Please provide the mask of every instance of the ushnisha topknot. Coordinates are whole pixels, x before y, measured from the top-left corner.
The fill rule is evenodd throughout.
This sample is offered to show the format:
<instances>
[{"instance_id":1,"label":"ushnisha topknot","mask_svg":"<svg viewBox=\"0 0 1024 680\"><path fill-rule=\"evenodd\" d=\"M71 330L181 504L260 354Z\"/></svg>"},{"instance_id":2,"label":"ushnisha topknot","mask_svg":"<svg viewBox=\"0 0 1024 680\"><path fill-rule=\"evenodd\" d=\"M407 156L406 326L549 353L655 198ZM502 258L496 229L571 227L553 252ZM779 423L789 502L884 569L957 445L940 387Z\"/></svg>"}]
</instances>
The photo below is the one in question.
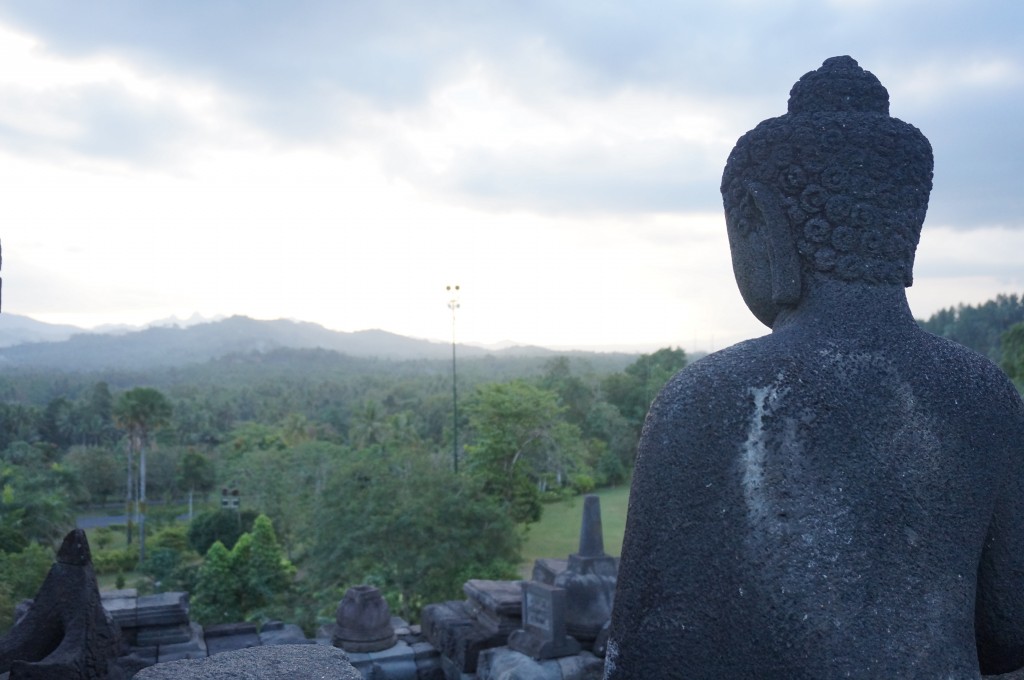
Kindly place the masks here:
<instances>
[{"instance_id":1,"label":"ushnisha topknot","mask_svg":"<svg viewBox=\"0 0 1024 680\"><path fill-rule=\"evenodd\" d=\"M764 121L739 139L727 161L721 187L728 223L742 233L753 228L761 217L750 192L752 184L776 190L805 272L848 281L911 286L914 255L925 215L932 182L933 157L930 144L918 128L890 116L888 92L878 79L847 55L827 59L820 68L804 75L791 89L787 114Z\"/></svg>"},{"instance_id":2,"label":"ushnisha topknot","mask_svg":"<svg viewBox=\"0 0 1024 680\"><path fill-rule=\"evenodd\" d=\"M874 74L861 68L856 60L848 56L838 56L825 60L821 68L804 75L791 89L788 107L789 114L824 112L849 112L889 114L889 93Z\"/></svg>"}]
</instances>

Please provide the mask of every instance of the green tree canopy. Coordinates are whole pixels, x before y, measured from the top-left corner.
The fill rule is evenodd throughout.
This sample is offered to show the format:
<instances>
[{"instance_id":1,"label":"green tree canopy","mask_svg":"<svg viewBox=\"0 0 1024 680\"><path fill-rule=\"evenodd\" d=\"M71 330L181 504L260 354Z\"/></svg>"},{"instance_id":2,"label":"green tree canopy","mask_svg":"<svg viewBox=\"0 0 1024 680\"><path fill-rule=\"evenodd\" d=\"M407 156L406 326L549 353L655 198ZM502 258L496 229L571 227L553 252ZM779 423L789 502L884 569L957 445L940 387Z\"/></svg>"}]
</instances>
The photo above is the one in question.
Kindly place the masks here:
<instances>
[{"instance_id":1,"label":"green tree canopy","mask_svg":"<svg viewBox=\"0 0 1024 680\"><path fill-rule=\"evenodd\" d=\"M515 525L503 508L468 477L453 475L445 457L434 459L426 455L382 456L370 449L351 453L334 468L311 525L309 563L317 582L341 587L369 582L381 588L396 614L413 621L424 604L460 597L462 583L469 578L514 578L519 558L520 538Z\"/></svg>"},{"instance_id":2,"label":"green tree canopy","mask_svg":"<svg viewBox=\"0 0 1024 680\"><path fill-rule=\"evenodd\" d=\"M153 432L169 423L172 413L172 405L165 395L157 389L145 387L138 387L119 395L113 410L113 417L118 426L128 434L136 451L149 444L149 439Z\"/></svg>"},{"instance_id":3,"label":"green tree canopy","mask_svg":"<svg viewBox=\"0 0 1024 680\"><path fill-rule=\"evenodd\" d=\"M677 348L662 348L651 354L642 355L621 373L612 374L604 380L603 387L607 401L617 407L622 415L628 420L638 435L651 403L672 376L687 365L687 358L684 350Z\"/></svg>"},{"instance_id":4,"label":"green tree canopy","mask_svg":"<svg viewBox=\"0 0 1024 680\"><path fill-rule=\"evenodd\" d=\"M54 456L52 448L45 445L31 445L21 442L9 446L0 457L0 527L7 531L19 533L28 542L55 547L75 525L71 502L81 497L78 481L74 474L65 466L52 460Z\"/></svg>"},{"instance_id":5,"label":"green tree canopy","mask_svg":"<svg viewBox=\"0 0 1024 680\"><path fill-rule=\"evenodd\" d=\"M230 551L219 541L215 541L206 553L204 561L199 570L196 586L191 598L192 618L206 625L243 621L239 589L240 583L235 573Z\"/></svg>"},{"instance_id":6,"label":"green tree canopy","mask_svg":"<svg viewBox=\"0 0 1024 680\"><path fill-rule=\"evenodd\" d=\"M201 452L194 449L189 449L180 458L177 472L179 486L192 492L208 493L214 489L216 485L215 470L212 462L208 456Z\"/></svg>"},{"instance_id":7,"label":"green tree canopy","mask_svg":"<svg viewBox=\"0 0 1024 680\"><path fill-rule=\"evenodd\" d=\"M241 535L251 529L257 515L251 511L245 510L240 512L228 509L215 509L198 514L190 523L188 531L188 542L192 549L201 555L206 553L215 542L220 542L229 549L233 547Z\"/></svg>"},{"instance_id":8,"label":"green tree canopy","mask_svg":"<svg viewBox=\"0 0 1024 680\"><path fill-rule=\"evenodd\" d=\"M75 475L83 487L90 502L105 503L110 497L115 497L124 492L124 458L108 447L92 446L77 446L70 449L64 459L64 463Z\"/></svg>"},{"instance_id":9,"label":"green tree canopy","mask_svg":"<svg viewBox=\"0 0 1024 680\"><path fill-rule=\"evenodd\" d=\"M4 634L12 625L15 606L23 599L35 597L53 562L53 555L51 551L38 545L30 545L17 552L8 552L0 551L0 635Z\"/></svg>"},{"instance_id":10,"label":"green tree canopy","mask_svg":"<svg viewBox=\"0 0 1024 680\"><path fill-rule=\"evenodd\" d=\"M563 409L556 394L520 380L505 383L493 383L480 386L467 403L472 442L466 448L469 471L482 482L483 489L501 502L515 521L525 523L539 521L541 511L540 491L550 479L558 486L568 481L568 475L578 464L584 451L579 428L562 419Z\"/></svg>"},{"instance_id":11,"label":"green tree canopy","mask_svg":"<svg viewBox=\"0 0 1024 680\"><path fill-rule=\"evenodd\" d=\"M987 356L998 364L1002 359L1002 352L1000 340L1002 334L1015 324L1024 322L1024 299L1016 294L1000 294L993 299L978 305L967 305L963 304L936 312L927 320L918 322L924 330L955 341Z\"/></svg>"},{"instance_id":12,"label":"green tree canopy","mask_svg":"<svg viewBox=\"0 0 1024 680\"><path fill-rule=\"evenodd\" d=\"M252 533L243 533L230 551L219 541L214 542L207 553L197 577L193 610L195 618L205 624L223 623L247 620L266 620L272 617L278 604L290 588L296 570L286 558L278 542L270 519L262 514L255 519Z\"/></svg>"},{"instance_id":13,"label":"green tree canopy","mask_svg":"<svg viewBox=\"0 0 1024 680\"><path fill-rule=\"evenodd\" d=\"M13 403L12 404L0 403L0 452L15 442L33 442L38 436L40 415L38 409L30 405Z\"/></svg>"},{"instance_id":14,"label":"green tree canopy","mask_svg":"<svg viewBox=\"0 0 1024 680\"><path fill-rule=\"evenodd\" d=\"M101 381L94 385L82 410L84 443L91 445L112 445L116 440L116 434L113 419L113 398L107 382Z\"/></svg>"},{"instance_id":15,"label":"green tree canopy","mask_svg":"<svg viewBox=\"0 0 1024 680\"><path fill-rule=\"evenodd\" d=\"M1024 321L1010 327L1001 337L1002 360L1000 366L1014 382L1020 391L1024 392Z\"/></svg>"},{"instance_id":16,"label":"green tree canopy","mask_svg":"<svg viewBox=\"0 0 1024 680\"><path fill-rule=\"evenodd\" d=\"M117 425L127 433L132 458L138 458L138 492L136 508L136 517L138 524L140 561L145 561L145 523L147 479L146 450L149 444L152 433L168 424L172 413L171 403L162 392L153 388L139 387L128 391L120 395L114 407L113 416Z\"/></svg>"},{"instance_id":17,"label":"green tree canopy","mask_svg":"<svg viewBox=\"0 0 1024 680\"><path fill-rule=\"evenodd\" d=\"M271 520L265 515L260 514L255 520L252 531L242 535L232 550L231 557L235 572L241 582L241 609L248 619L255 615L266 618L271 608L290 588L295 571L278 542Z\"/></svg>"},{"instance_id":18,"label":"green tree canopy","mask_svg":"<svg viewBox=\"0 0 1024 680\"><path fill-rule=\"evenodd\" d=\"M307 441L291 446L271 435L267 441L282 443L265 448L259 445L244 449L235 449L240 439L228 445L231 449L230 457L223 467L220 479L229 487L239 489L245 505L274 518L279 537L291 555L304 528L308 524L322 493L328 470L347 454L348 449L340 445L322 441Z\"/></svg>"}]
</instances>

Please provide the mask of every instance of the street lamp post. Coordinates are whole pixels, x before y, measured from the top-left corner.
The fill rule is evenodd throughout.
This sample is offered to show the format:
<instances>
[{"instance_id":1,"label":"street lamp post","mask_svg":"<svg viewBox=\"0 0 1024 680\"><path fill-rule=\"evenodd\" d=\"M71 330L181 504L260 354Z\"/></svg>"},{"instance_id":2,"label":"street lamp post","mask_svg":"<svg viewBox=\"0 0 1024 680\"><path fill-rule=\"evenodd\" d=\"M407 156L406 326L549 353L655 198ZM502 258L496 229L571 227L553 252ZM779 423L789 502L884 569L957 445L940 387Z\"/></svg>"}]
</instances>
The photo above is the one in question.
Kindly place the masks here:
<instances>
[{"instance_id":1,"label":"street lamp post","mask_svg":"<svg viewBox=\"0 0 1024 680\"><path fill-rule=\"evenodd\" d=\"M457 400L456 352L456 344L455 327L456 311L460 306L458 298L460 287L459 285L450 285L445 287L451 296L448 305L452 315L452 384L453 406L453 470L456 475L458 472L458 423Z\"/></svg>"}]
</instances>

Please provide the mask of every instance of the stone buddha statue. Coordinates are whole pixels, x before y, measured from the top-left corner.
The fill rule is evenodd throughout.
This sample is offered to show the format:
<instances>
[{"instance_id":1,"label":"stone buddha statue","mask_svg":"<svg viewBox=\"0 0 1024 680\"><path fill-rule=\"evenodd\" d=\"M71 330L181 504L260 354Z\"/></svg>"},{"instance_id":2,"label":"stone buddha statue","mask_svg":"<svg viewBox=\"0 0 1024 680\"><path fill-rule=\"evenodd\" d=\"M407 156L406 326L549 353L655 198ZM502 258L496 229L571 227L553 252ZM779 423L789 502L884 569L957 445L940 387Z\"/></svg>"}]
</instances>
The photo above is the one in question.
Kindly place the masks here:
<instances>
[{"instance_id":1,"label":"stone buddha statue","mask_svg":"<svg viewBox=\"0 0 1024 680\"><path fill-rule=\"evenodd\" d=\"M668 678L978 678L981 673L1003 673L1024 665L1024 405L1009 381L990 361L961 346L921 331L915 322L905 296L931 187L933 161L929 142L915 127L889 116L889 95L878 79L849 57L835 57L801 78L791 90L787 114L763 122L739 139L725 166L722 188L733 267L744 302L772 333L709 355L675 375L651 406L639 446L608 646L606 679Z\"/></svg>"}]
</instances>

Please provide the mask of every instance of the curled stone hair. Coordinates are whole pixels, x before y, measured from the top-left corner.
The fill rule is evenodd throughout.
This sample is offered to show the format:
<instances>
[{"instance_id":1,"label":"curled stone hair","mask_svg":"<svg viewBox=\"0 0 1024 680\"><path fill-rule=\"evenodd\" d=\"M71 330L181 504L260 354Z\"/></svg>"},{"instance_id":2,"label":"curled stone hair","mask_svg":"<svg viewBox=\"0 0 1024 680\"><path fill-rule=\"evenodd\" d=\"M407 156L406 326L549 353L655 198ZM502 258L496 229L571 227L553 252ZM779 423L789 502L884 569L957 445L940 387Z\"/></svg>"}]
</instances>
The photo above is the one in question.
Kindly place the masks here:
<instances>
[{"instance_id":1,"label":"curled stone hair","mask_svg":"<svg viewBox=\"0 0 1024 680\"><path fill-rule=\"evenodd\" d=\"M826 59L822 67L803 76L791 89L787 114L762 122L739 139L727 161L721 186L727 219L741 233L751 230L759 217L751 188L759 184L777 190L804 270L847 281L911 285L914 256L932 184L933 158L930 143L916 127L889 116L889 94L876 77L847 56Z\"/></svg>"}]
</instances>

